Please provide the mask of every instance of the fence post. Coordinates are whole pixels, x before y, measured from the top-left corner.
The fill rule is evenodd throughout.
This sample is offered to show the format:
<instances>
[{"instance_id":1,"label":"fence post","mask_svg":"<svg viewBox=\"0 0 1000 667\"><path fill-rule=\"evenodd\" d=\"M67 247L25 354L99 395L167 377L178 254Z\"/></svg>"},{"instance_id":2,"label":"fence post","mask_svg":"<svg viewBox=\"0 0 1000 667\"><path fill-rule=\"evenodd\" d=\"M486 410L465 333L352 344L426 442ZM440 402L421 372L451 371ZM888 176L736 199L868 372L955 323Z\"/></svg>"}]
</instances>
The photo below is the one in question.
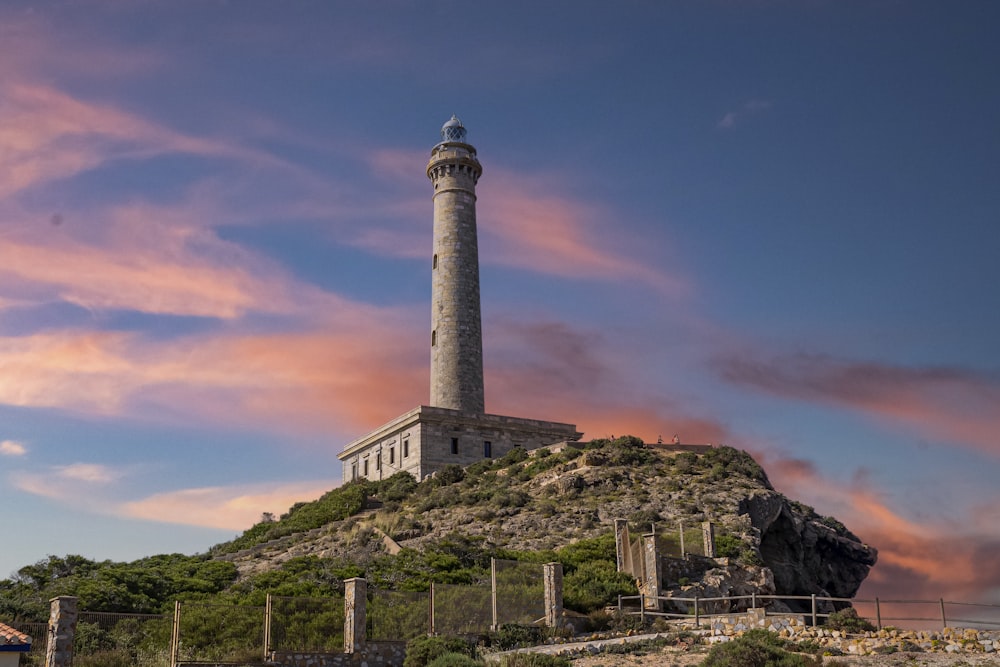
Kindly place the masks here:
<instances>
[{"instance_id":1,"label":"fence post","mask_svg":"<svg viewBox=\"0 0 1000 667\"><path fill-rule=\"evenodd\" d=\"M345 653L351 654L361 652L365 646L366 638L366 623L367 581L362 578L352 578L345 581L345 612L344 631Z\"/></svg>"},{"instance_id":2,"label":"fence post","mask_svg":"<svg viewBox=\"0 0 1000 667\"><path fill-rule=\"evenodd\" d=\"M630 551L628 527L626 519L614 519L614 527L616 542L616 549L617 571L632 574L632 568L629 562Z\"/></svg>"},{"instance_id":3,"label":"fence post","mask_svg":"<svg viewBox=\"0 0 1000 667\"><path fill-rule=\"evenodd\" d=\"M499 631L498 614L498 596L497 573L497 567L496 558L491 558L491 577L492 599L492 631Z\"/></svg>"},{"instance_id":4,"label":"fence post","mask_svg":"<svg viewBox=\"0 0 1000 667\"><path fill-rule=\"evenodd\" d=\"M875 596L875 609L877 624L877 629L882 631L882 626L880 610L879 598Z\"/></svg>"},{"instance_id":5,"label":"fence post","mask_svg":"<svg viewBox=\"0 0 1000 667\"><path fill-rule=\"evenodd\" d=\"M644 627L645 621L645 594L640 592L640 622Z\"/></svg>"},{"instance_id":6,"label":"fence post","mask_svg":"<svg viewBox=\"0 0 1000 667\"><path fill-rule=\"evenodd\" d=\"M755 590L751 592L751 606L752 610L757 608L756 598L756 594Z\"/></svg>"},{"instance_id":7,"label":"fence post","mask_svg":"<svg viewBox=\"0 0 1000 667\"><path fill-rule=\"evenodd\" d=\"M73 659L73 643L78 616L77 598L69 596L61 596L50 599L50 616L48 624L48 638L46 650L46 667L71 667Z\"/></svg>"},{"instance_id":8,"label":"fence post","mask_svg":"<svg viewBox=\"0 0 1000 667\"><path fill-rule=\"evenodd\" d=\"M272 597L271 593L267 593L265 603L264 626L263 659L267 662L270 651L271 629L272 605Z\"/></svg>"},{"instance_id":9,"label":"fence post","mask_svg":"<svg viewBox=\"0 0 1000 667\"><path fill-rule=\"evenodd\" d=\"M552 562L543 565L545 616L545 625L550 628L556 628L560 625L563 614L563 578L562 563Z\"/></svg>"},{"instance_id":10,"label":"fence post","mask_svg":"<svg viewBox=\"0 0 1000 667\"><path fill-rule=\"evenodd\" d=\"M817 628L817 606L816 593L811 594L811 604L812 626Z\"/></svg>"},{"instance_id":11,"label":"fence post","mask_svg":"<svg viewBox=\"0 0 1000 667\"><path fill-rule=\"evenodd\" d=\"M702 523L704 555L709 558L715 558L716 556L715 537L714 524L710 521L706 521Z\"/></svg>"},{"instance_id":12,"label":"fence post","mask_svg":"<svg viewBox=\"0 0 1000 667\"><path fill-rule=\"evenodd\" d=\"M429 630L428 634L431 636L435 636L435 586L434 582L430 582L429 599Z\"/></svg>"},{"instance_id":13,"label":"fence post","mask_svg":"<svg viewBox=\"0 0 1000 667\"><path fill-rule=\"evenodd\" d=\"M684 527L683 522L679 522L678 524L680 543L681 559L685 559L685 552Z\"/></svg>"},{"instance_id":14,"label":"fence post","mask_svg":"<svg viewBox=\"0 0 1000 667\"><path fill-rule=\"evenodd\" d=\"M179 654L180 617L181 613L181 602L175 599L174 612L172 622L170 654L170 663L171 667L176 667L178 662Z\"/></svg>"},{"instance_id":15,"label":"fence post","mask_svg":"<svg viewBox=\"0 0 1000 667\"><path fill-rule=\"evenodd\" d=\"M942 623L943 628L947 628L947 623L945 611L945 604L943 598L940 599L940 604Z\"/></svg>"},{"instance_id":16,"label":"fence post","mask_svg":"<svg viewBox=\"0 0 1000 667\"><path fill-rule=\"evenodd\" d=\"M696 627L700 627L700 618L699 599L697 594L694 599L694 611L695 621Z\"/></svg>"}]
</instances>

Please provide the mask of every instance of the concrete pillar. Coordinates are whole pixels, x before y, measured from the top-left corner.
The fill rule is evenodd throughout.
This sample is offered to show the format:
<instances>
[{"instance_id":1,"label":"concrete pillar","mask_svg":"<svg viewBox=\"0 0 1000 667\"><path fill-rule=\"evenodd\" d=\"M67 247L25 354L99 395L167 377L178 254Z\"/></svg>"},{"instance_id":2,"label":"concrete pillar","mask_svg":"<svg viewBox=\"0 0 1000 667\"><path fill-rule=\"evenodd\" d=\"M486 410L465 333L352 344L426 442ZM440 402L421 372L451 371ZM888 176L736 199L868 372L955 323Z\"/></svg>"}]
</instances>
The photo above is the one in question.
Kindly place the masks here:
<instances>
[{"instance_id":1,"label":"concrete pillar","mask_svg":"<svg viewBox=\"0 0 1000 667\"><path fill-rule=\"evenodd\" d=\"M629 534L626 520L622 519L614 519L614 528L616 545L617 572L633 573L630 561L631 551L629 543Z\"/></svg>"},{"instance_id":2,"label":"concrete pillar","mask_svg":"<svg viewBox=\"0 0 1000 667\"><path fill-rule=\"evenodd\" d=\"M655 599L661 593L661 580L659 562L659 556L657 551L655 534L643 535L644 578L641 591L645 596L645 608L659 610L660 606L659 600Z\"/></svg>"},{"instance_id":3,"label":"concrete pillar","mask_svg":"<svg viewBox=\"0 0 1000 667\"><path fill-rule=\"evenodd\" d=\"M71 667L73 655L73 643L78 617L78 601L76 597L60 596L50 600L50 618L48 624L48 640L46 652L46 667Z\"/></svg>"},{"instance_id":4,"label":"concrete pillar","mask_svg":"<svg viewBox=\"0 0 1000 667\"><path fill-rule=\"evenodd\" d=\"M366 640L366 618L367 584L366 580L362 578L345 579L345 610L344 633L345 653L357 653L363 650Z\"/></svg>"},{"instance_id":5,"label":"concrete pillar","mask_svg":"<svg viewBox=\"0 0 1000 667\"><path fill-rule=\"evenodd\" d=\"M704 549L704 556L711 558L715 558L716 554L714 524L709 521L702 522L702 529Z\"/></svg>"},{"instance_id":6,"label":"concrete pillar","mask_svg":"<svg viewBox=\"0 0 1000 667\"><path fill-rule=\"evenodd\" d=\"M545 613L545 623L547 627L556 628L561 625L563 614L563 576L562 563L552 562L543 565Z\"/></svg>"}]
</instances>

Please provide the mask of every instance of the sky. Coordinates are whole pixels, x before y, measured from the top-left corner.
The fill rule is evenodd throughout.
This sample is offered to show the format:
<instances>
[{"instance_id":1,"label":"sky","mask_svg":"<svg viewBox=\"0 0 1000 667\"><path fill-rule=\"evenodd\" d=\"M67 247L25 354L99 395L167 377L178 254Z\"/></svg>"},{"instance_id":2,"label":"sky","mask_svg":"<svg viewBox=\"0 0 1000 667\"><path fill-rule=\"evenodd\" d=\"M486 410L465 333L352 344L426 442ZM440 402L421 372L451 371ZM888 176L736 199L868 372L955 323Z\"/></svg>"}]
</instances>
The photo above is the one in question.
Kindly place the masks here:
<instances>
[{"instance_id":1,"label":"sky","mask_svg":"<svg viewBox=\"0 0 1000 667\"><path fill-rule=\"evenodd\" d=\"M6 0L0 7L0 505L8 526L0 540L0 578L51 554L122 560L169 552L199 553L298 501L313 499L340 482L343 445L429 399L431 187L423 170L444 122L457 113L483 165L478 201L487 412L576 423L588 438L622 435L729 444L758 456L778 491L838 518L881 554L860 594L1000 603L1000 237L999 6L996 2L706 0L702 2L166 2Z\"/></svg>"}]
</instances>

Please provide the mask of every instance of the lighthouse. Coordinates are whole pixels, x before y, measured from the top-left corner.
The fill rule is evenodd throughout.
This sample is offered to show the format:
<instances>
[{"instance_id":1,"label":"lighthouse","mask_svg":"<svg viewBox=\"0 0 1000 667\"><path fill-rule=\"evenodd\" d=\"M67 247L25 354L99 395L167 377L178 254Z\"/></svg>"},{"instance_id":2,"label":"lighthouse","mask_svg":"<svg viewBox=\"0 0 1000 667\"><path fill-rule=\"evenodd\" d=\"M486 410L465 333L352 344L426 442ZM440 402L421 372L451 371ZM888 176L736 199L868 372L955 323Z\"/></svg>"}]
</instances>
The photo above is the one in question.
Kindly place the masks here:
<instances>
[{"instance_id":1,"label":"lighthouse","mask_svg":"<svg viewBox=\"0 0 1000 667\"><path fill-rule=\"evenodd\" d=\"M338 457L342 463L344 483L361 479L380 480L405 471L420 480L450 465L466 466L493 457L502 457L516 447L527 450L579 440L582 434L570 423L485 413L476 203L476 188L482 169L474 147L467 142L465 125L454 115L441 127L441 140L432 149L426 173L433 187L433 210L431 324L430 404L416 407L346 445Z\"/></svg>"},{"instance_id":2,"label":"lighthouse","mask_svg":"<svg viewBox=\"0 0 1000 667\"><path fill-rule=\"evenodd\" d=\"M466 129L454 114L441 128L441 141L432 150L426 172L433 185L433 224L432 287L430 397L430 406L476 413L485 413L482 349L482 335L476 211L476 186L482 171L475 148L466 141Z\"/></svg>"}]
</instances>

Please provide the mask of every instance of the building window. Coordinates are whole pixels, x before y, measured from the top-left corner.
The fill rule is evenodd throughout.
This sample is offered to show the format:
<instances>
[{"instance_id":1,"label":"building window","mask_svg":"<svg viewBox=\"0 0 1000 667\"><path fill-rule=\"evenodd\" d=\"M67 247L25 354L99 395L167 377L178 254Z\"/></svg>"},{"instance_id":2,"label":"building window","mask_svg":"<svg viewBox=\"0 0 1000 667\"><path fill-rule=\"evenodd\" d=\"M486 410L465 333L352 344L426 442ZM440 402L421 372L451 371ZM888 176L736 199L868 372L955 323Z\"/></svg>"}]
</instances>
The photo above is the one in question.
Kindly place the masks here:
<instances>
[{"instance_id":1,"label":"building window","mask_svg":"<svg viewBox=\"0 0 1000 667\"><path fill-rule=\"evenodd\" d=\"M484 458L492 458L492 445L491 441L484 441L483 446L484 444Z\"/></svg>"},{"instance_id":2,"label":"building window","mask_svg":"<svg viewBox=\"0 0 1000 667\"><path fill-rule=\"evenodd\" d=\"M379 452L377 455L376 453L376 471L381 471L381 456Z\"/></svg>"},{"instance_id":3,"label":"building window","mask_svg":"<svg viewBox=\"0 0 1000 667\"><path fill-rule=\"evenodd\" d=\"M367 477L369 474L369 461L367 458L363 460L363 476Z\"/></svg>"},{"instance_id":4,"label":"building window","mask_svg":"<svg viewBox=\"0 0 1000 667\"><path fill-rule=\"evenodd\" d=\"M354 463L351 468L351 477L352 481L357 479L357 465L358 464Z\"/></svg>"},{"instance_id":5,"label":"building window","mask_svg":"<svg viewBox=\"0 0 1000 667\"><path fill-rule=\"evenodd\" d=\"M438 267L438 255L434 253L433 258L432 269L437 269Z\"/></svg>"},{"instance_id":6,"label":"building window","mask_svg":"<svg viewBox=\"0 0 1000 667\"><path fill-rule=\"evenodd\" d=\"M403 457L406 458L409 456L409 439L404 439L402 445Z\"/></svg>"},{"instance_id":7,"label":"building window","mask_svg":"<svg viewBox=\"0 0 1000 667\"><path fill-rule=\"evenodd\" d=\"M395 461L395 448L390 446L389 451L389 463L394 465Z\"/></svg>"},{"instance_id":8,"label":"building window","mask_svg":"<svg viewBox=\"0 0 1000 667\"><path fill-rule=\"evenodd\" d=\"M458 437L451 437L451 452L454 456L458 454Z\"/></svg>"},{"instance_id":9,"label":"building window","mask_svg":"<svg viewBox=\"0 0 1000 667\"><path fill-rule=\"evenodd\" d=\"M432 347L436 346L436 330L435 330L433 331L432 332L432 338L431 343Z\"/></svg>"}]
</instances>

